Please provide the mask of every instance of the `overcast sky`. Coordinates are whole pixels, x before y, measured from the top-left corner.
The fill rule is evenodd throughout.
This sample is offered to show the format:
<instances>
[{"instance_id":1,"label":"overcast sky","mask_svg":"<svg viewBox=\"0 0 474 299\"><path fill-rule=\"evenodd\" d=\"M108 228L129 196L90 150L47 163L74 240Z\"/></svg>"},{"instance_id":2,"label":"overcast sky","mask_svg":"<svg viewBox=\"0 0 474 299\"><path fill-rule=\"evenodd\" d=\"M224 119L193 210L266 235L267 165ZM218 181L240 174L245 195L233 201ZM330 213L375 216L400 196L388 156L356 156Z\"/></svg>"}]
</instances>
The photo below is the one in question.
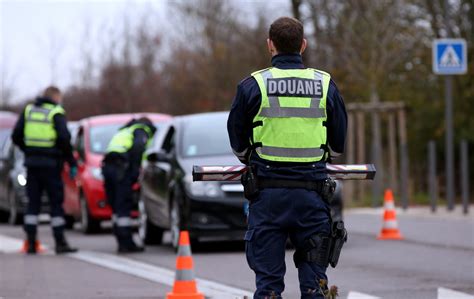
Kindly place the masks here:
<instances>
[{"instance_id":1,"label":"overcast sky","mask_svg":"<svg viewBox=\"0 0 474 299\"><path fill-rule=\"evenodd\" d=\"M120 27L125 14L132 24L137 24L143 14L152 12L164 32L173 32L166 21L169 13L168 1L162 0L149 1L141 0L69 0L55 1L33 0L0 0L1 27L0 68L0 81L14 88L13 102L30 99L36 95L48 84L53 83L64 89L69 86L78 79L81 62L81 44L84 40L88 43L86 47L91 49L97 54L100 50L100 43L104 36L104 27L113 28ZM272 12L281 15L287 12L289 0L273 0L270 7ZM244 9L251 10L256 6L267 6L269 1L259 0L239 0ZM90 31L85 38L85 24L89 24Z\"/></svg>"},{"instance_id":2,"label":"overcast sky","mask_svg":"<svg viewBox=\"0 0 474 299\"><path fill-rule=\"evenodd\" d=\"M139 16L146 10L151 9L164 14L165 2L160 1L51 1L31 0L27 1L15 0L0 0L1 18L1 73L6 84L14 84L14 100L18 101L35 95L48 84L54 83L64 88L70 85L77 77L77 72L81 66L80 57L80 45L84 39L85 24L89 23L92 31L87 42L93 44L99 44L97 33L98 29L104 26L119 26L119 22L125 13L130 17L131 22L136 22ZM99 51L98 47L95 51Z\"/></svg>"}]
</instances>

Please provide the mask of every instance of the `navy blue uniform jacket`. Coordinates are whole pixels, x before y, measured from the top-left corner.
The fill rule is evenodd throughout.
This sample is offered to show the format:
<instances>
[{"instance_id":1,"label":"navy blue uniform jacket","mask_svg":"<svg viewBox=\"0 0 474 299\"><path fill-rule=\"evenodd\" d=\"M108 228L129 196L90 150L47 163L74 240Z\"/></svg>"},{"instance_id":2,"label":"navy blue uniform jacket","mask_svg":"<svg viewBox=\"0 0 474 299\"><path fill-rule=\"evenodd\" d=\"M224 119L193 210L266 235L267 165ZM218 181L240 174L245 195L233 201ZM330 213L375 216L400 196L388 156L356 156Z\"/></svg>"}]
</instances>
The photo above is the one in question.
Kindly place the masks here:
<instances>
[{"instance_id":1,"label":"navy blue uniform jacket","mask_svg":"<svg viewBox=\"0 0 474 299\"><path fill-rule=\"evenodd\" d=\"M241 81L237 88L237 92L233 101L227 124L231 147L238 158L244 163L254 165L257 171L257 175L262 177L286 179L301 180L319 180L327 177L325 166L327 162L307 163L286 163L269 161L262 159L254 152L249 153L253 119L257 115L261 102L261 93L258 85L255 79L251 76ZM327 99L327 135L331 158L343 154L347 128L347 116L343 100L333 80L331 78ZM272 66L281 69L302 69L306 67L303 64L301 55L297 54L280 54L272 57Z\"/></svg>"},{"instance_id":2,"label":"navy blue uniform jacket","mask_svg":"<svg viewBox=\"0 0 474 299\"><path fill-rule=\"evenodd\" d=\"M138 179L140 167L141 166L142 156L146 148L149 137L145 130L141 129L135 129L134 134L132 147L124 154L120 153L113 152L109 153L104 157L104 161L112 161L115 159L121 159L125 160L128 164L128 170L127 170L131 177L133 182L136 182ZM135 119L133 119L123 126L120 130L138 123ZM155 126L150 126L150 130L154 133L156 130Z\"/></svg>"},{"instance_id":3,"label":"navy blue uniform jacket","mask_svg":"<svg viewBox=\"0 0 474 299\"><path fill-rule=\"evenodd\" d=\"M25 122L24 111L19 117L12 134L12 140L25 154L25 167L49 167L62 168L63 162L65 159L70 166L76 166L76 162L73 156L70 141L71 137L67 127L67 121L64 115L60 114L56 114L53 119L55 129L57 133L56 145L52 148L47 148L27 147L24 142L24 128ZM34 104L40 106L45 103L56 105L58 104L49 98L40 97L36 99Z\"/></svg>"}]
</instances>

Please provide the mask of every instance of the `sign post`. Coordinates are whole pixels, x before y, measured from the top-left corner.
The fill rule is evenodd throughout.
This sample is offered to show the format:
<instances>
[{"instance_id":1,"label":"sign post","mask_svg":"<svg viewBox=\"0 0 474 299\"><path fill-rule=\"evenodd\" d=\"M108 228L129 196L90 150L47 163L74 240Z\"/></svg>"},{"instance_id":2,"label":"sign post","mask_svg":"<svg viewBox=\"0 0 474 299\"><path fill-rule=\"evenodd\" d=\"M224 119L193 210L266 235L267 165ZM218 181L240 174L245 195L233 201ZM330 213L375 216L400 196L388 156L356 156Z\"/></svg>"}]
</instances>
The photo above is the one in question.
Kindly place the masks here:
<instances>
[{"instance_id":1,"label":"sign post","mask_svg":"<svg viewBox=\"0 0 474 299\"><path fill-rule=\"evenodd\" d=\"M463 39L435 39L433 42L432 52L433 56L433 73L441 75L445 75L445 110L446 132L445 136L446 148L446 197L448 204L448 210L453 210L454 206L454 154L453 145L454 141L453 134L453 119L452 96L452 75L456 75L465 74L467 71L467 52L466 41Z\"/></svg>"}]
</instances>

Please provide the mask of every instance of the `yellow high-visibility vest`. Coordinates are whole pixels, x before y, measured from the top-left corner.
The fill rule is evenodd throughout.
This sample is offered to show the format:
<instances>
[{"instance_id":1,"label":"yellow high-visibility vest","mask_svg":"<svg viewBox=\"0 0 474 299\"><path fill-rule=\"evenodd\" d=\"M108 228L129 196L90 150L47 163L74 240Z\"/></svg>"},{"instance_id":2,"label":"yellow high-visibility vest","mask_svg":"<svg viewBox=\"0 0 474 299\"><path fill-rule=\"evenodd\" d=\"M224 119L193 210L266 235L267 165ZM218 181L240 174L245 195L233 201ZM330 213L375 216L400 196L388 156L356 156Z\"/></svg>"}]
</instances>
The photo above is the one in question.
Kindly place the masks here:
<instances>
[{"instance_id":1,"label":"yellow high-visibility vest","mask_svg":"<svg viewBox=\"0 0 474 299\"><path fill-rule=\"evenodd\" d=\"M252 73L258 84L262 98L259 110L253 121L253 138L251 142L260 158L271 161L286 162L318 162L326 159L327 147L327 131L325 124L327 119L326 102L330 79L330 75L325 72L311 68L303 69L280 69L272 67Z\"/></svg>"}]
</instances>

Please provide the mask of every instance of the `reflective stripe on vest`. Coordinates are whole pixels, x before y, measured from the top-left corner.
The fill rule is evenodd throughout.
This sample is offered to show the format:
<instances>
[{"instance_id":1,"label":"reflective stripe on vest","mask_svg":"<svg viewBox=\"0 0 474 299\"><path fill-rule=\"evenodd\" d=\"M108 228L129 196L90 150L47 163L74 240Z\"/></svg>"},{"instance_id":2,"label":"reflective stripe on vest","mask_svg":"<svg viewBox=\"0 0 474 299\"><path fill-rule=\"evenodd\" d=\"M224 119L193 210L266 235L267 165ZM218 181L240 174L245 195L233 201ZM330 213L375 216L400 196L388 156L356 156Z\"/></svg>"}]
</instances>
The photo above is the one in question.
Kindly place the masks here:
<instances>
[{"instance_id":1,"label":"reflective stripe on vest","mask_svg":"<svg viewBox=\"0 0 474 299\"><path fill-rule=\"evenodd\" d=\"M24 141L26 146L31 147L37 147L50 148L55 146L57 134L54 124L54 116L58 114L64 114L64 110L61 106L47 103L40 106L30 104L26 106L24 116L25 120L24 131Z\"/></svg>"},{"instance_id":2,"label":"reflective stripe on vest","mask_svg":"<svg viewBox=\"0 0 474 299\"><path fill-rule=\"evenodd\" d=\"M289 162L315 162L323 160L325 156L324 147L327 141L327 131L324 125L326 118L326 102L330 79L330 75L322 71L311 69L291 69L287 70L275 68L269 68L252 74L260 88L262 99L259 111L254 120L253 139L252 143L257 146L256 152L263 159L272 161Z\"/></svg>"},{"instance_id":3,"label":"reflective stripe on vest","mask_svg":"<svg viewBox=\"0 0 474 299\"><path fill-rule=\"evenodd\" d=\"M153 134L152 133L148 126L141 124L134 124L134 125L122 129L112 137L107 149L107 153L113 152L120 153L124 153L128 151L132 148L133 144L134 135L134 131L138 129L143 129L147 134L150 140Z\"/></svg>"}]
</instances>

